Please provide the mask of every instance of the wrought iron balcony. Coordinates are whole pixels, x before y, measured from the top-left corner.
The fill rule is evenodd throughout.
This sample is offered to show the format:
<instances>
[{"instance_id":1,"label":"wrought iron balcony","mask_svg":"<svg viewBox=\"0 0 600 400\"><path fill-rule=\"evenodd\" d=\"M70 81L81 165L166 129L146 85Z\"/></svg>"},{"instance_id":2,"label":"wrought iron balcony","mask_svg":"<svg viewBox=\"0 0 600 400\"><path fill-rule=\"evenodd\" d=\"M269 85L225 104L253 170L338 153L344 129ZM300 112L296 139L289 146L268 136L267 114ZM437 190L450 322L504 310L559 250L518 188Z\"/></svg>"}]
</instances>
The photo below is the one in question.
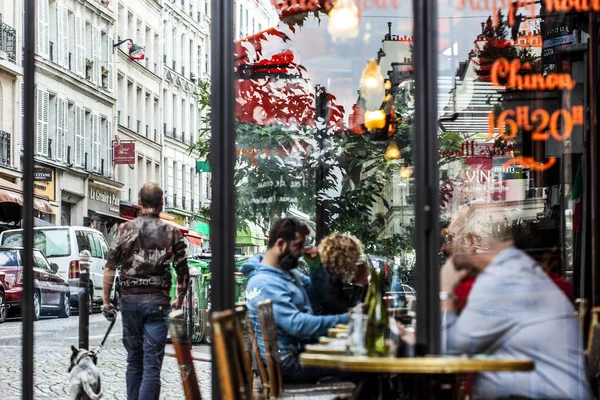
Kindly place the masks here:
<instances>
[{"instance_id":1,"label":"wrought iron balcony","mask_svg":"<svg viewBox=\"0 0 600 400\"><path fill-rule=\"evenodd\" d=\"M2 18L0 14L0 50L6 53L9 61L16 64L16 53L17 49L16 44L16 30L10 26L2 22Z\"/></svg>"}]
</instances>

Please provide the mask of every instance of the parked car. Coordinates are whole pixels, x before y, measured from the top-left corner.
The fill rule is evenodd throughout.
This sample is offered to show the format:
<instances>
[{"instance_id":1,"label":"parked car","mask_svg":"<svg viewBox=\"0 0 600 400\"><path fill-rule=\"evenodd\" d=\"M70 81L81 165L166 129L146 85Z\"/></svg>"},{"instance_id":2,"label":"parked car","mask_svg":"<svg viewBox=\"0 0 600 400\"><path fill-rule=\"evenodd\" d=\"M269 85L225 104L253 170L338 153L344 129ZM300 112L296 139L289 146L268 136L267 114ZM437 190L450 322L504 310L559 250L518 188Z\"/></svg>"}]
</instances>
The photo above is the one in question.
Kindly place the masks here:
<instances>
[{"instance_id":1,"label":"parked car","mask_svg":"<svg viewBox=\"0 0 600 400\"><path fill-rule=\"evenodd\" d=\"M414 288L408 285L404 284L402 284L402 288L407 301L416 301L416 292Z\"/></svg>"},{"instance_id":2,"label":"parked car","mask_svg":"<svg viewBox=\"0 0 600 400\"><path fill-rule=\"evenodd\" d=\"M34 245L49 261L58 265L58 274L69 281L70 293L70 301L72 305L78 304L79 280L80 276L79 255L81 251L88 250L91 255L90 280L90 313L96 305L100 305L102 301L103 274L108 251L108 245L103 235L98 231L92 228L71 226L48 226L34 228ZM0 246L13 246L22 247L22 228L0 232ZM111 297L115 298L118 294L114 288L119 287L118 276L116 276Z\"/></svg>"},{"instance_id":3,"label":"parked car","mask_svg":"<svg viewBox=\"0 0 600 400\"><path fill-rule=\"evenodd\" d=\"M6 304L5 283L6 274L2 271L0 269L0 323L6 322L5 321L7 316L8 310L8 305Z\"/></svg>"},{"instance_id":4,"label":"parked car","mask_svg":"<svg viewBox=\"0 0 600 400\"><path fill-rule=\"evenodd\" d=\"M38 320L44 312L56 315L60 318L67 318L70 314L70 288L67 280L58 274L58 265L54 263L49 263L40 250L33 250L34 264L33 270L34 278L34 297L33 301L34 319ZM22 302L23 254L23 249L19 247L0 246L0 269L4 274L3 286L6 304L12 309L20 310Z\"/></svg>"}]
</instances>

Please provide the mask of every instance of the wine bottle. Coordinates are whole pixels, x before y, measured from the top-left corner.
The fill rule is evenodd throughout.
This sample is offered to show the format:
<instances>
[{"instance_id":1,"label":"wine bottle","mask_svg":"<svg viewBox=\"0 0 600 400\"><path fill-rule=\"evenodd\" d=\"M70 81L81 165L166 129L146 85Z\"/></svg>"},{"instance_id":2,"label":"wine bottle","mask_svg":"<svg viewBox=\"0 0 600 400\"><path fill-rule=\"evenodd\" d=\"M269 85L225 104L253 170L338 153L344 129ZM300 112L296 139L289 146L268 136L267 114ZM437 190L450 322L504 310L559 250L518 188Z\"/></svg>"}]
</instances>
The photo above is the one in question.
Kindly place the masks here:
<instances>
[{"instance_id":1,"label":"wine bottle","mask_svg":"<svg viewBox=\"0 0 600 400\"><path fill-rule=\"evenodd\" d=\"M389 330L388 326L389 322L387 308L383 300L382 280L376 272L372 271L371 275L370 292L368 309L366 340L367 354L371 357L385 357L389 355L389 347L387 342L387 338Z\"/></svg>"}]
</instances>

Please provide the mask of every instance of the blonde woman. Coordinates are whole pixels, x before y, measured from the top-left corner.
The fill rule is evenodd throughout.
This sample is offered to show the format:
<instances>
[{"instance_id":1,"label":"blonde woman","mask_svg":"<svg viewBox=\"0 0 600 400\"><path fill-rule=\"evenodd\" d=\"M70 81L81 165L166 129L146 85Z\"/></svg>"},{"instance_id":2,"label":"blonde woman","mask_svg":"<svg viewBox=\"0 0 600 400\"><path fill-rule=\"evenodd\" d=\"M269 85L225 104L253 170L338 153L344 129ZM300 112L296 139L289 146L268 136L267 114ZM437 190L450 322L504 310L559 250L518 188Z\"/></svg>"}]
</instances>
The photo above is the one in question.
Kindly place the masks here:
<instances>
[{"instance_id":1,"label":"blonde woman","mask_svg":"<svg viewBox=\"0 0 600 400\"><path fill-rule=\"evenodd\" d=\"M322 263L329 275L329 289L325 303L320 304L321 313L327 315L333 315L346 312L364 298L366 281L368 276L368 266L366 258L362 252L362 245L358 239L348 235L334 233L324 238L319 245L319 253Z\"/></svg>"}]
</instances>

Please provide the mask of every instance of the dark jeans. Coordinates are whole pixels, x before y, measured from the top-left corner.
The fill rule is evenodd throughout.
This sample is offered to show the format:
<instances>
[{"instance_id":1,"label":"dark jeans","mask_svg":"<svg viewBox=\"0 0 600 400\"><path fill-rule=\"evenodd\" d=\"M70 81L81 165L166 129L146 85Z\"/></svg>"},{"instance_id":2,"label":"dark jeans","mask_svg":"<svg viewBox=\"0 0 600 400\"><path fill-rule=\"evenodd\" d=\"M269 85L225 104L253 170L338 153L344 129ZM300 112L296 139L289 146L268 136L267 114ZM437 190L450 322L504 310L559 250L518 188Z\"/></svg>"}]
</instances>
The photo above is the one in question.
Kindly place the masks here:
<instances>
[{"instance_id":1,"label":"dark jeans","mask_svg":"<svg viewBox=\"0 0 600 400\"><path fill-rule=\"evenodd\" d=\"M160 376L165 350L165 346L168 330L167 316L171 310L170 304L151 303L157 298L151 295L133 295L123 299L121 307L124 346L128 354L127 359L127 370L126 374L127 396L128 400L158 400L161 386Z\"/></svg>"}]
</instances>

